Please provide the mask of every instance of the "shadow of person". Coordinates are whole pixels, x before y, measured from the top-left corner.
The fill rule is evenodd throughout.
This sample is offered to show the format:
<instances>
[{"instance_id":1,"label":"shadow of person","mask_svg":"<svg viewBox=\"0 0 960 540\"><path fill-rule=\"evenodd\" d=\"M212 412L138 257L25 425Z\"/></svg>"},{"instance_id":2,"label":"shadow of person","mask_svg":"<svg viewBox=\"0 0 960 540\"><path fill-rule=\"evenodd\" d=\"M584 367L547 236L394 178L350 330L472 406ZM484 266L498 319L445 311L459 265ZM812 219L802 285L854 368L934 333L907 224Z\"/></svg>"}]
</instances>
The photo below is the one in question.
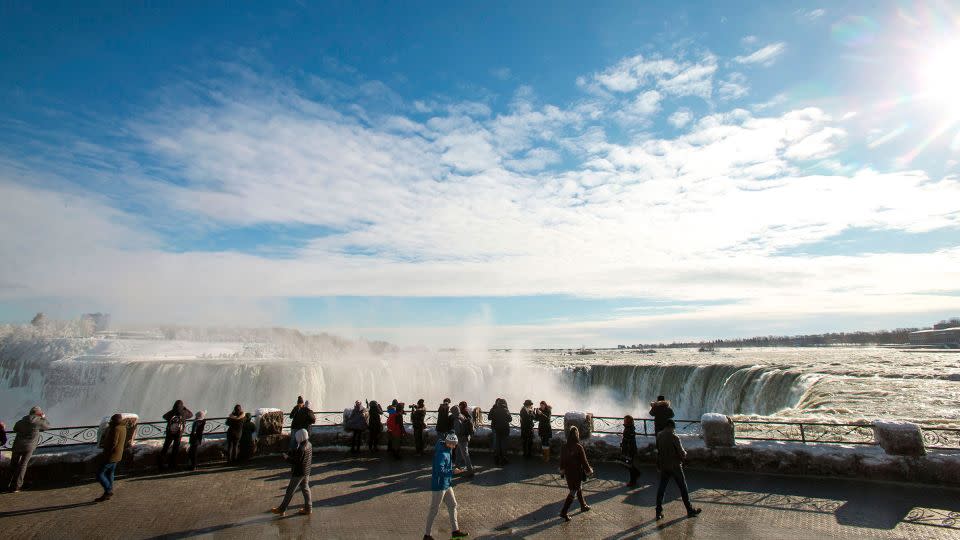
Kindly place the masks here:
<instances>
[{"instance_id":1,"label":"shadow of person","mask_svg":"<svg viewBox=\"0 0 960 540\"><path fill-rule=\"evenodd\" d=\"M89 500L88 502L76 503L27 509L4 512L0 512L0 518L19 516L59 511L75 508L97 505L97 503Z\"/></svg>"}]
</instances>

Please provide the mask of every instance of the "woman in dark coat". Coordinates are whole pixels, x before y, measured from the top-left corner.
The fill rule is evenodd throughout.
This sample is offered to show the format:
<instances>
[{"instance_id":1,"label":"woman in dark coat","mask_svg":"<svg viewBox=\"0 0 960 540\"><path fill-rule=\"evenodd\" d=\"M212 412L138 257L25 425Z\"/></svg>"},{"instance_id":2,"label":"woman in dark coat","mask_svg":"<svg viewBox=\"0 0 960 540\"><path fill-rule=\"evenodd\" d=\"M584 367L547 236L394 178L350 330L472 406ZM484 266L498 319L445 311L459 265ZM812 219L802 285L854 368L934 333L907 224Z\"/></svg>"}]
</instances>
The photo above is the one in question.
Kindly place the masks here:
<instances>
[{"instance_id":1,"label":"woman in dark coat","mask_svg":"<svg viewBox=\"0 0 960 540\"><path fill-rule=\"evenodd\" d=\"M238 460L244 461L250 458L254 455L256 449L254 435L256 431L256 425L252 420L252 416L250 413L246 413L239 442L239 453Z\"/></svg>"},{"instance_id":2,"label":"woman in dark coat","mask_svg":"<svg viewBox=\"0 0 960 540\"><path fill-rule=\"evenodd\" d=\"M186 421L194 415L184 404L182 400L176 400L170 411L164 414L162 418L166 421L165 438L162 449L158 457L158 466L160 470L164 470L164 460L167 456L167 450L172 448L168 463L171 468L175 468L180 449L182 436L184 435Z\"/></svg>"},{"instance_id":3,"label":"woman in dark coat","mask_svg":"<svg viewBox=\"0 0 960 540\"><path fill-rule=\"evenodd\" d=\"M551 450L550 447L550 441L552 438L552 428L551 424L552 412L552 407L544 401L541 401L539 408L535 410L535 418L538 423L538 434L541 439L541 446L543 461L549 463Z\"/></svg>"},{"instance_id":4,"label":"woman in dark coat","mask_svg":"<svg viewBox=\"0 0 960 540\"><path fill-rule=\"evenodd\" d=\"M232 412L226 419L227 431L227 459L229 463L237 462L239 455L239 443L243 430L243 426L246 416L240 404L236 404Z\"/></svg>"},{"instance_id":5,"label":"woman in dark coat","mask_svg":"<svg viewBox=\"0 0 960 540\"><path fill-rule=\"evenodd\" d=\"M639 472L635 464L635 459L638 452L636 438L635 422L632 416L628 415L624 417L623 423L624 427L622 436L621 449L621 457L625 464L628 468L630 476L627 485L629 487L635 487Z\"/></svg>"},{"instance_id":6,"label":"woman in dark coat","mask_svg":"<svg viewBox=\"0 0 960 540\"><path fill-rule=\"evenodd\" d=\"M411 422L413 427L416 452L416 455L420 456L424 454L424 432L427 426L425 421L426 413L425 403L424 399L419 399L411 414Z\"/></svg>"},{"instance_id":7,"label":"woman in dark coat","mask_svg":"<svg viewBox=\"0 0 960 540\"><path fill-rule=\"evenodd\" d=\"M560 517L566 521L571 521L567 514L575 496L578 500L582 512L590 511L591 507L587 505L582 492L582 483L593 471L587 460L584 448L580 443L579 430L574 426L569 429L566 443L562 446L560 456L560 476L565 477L569 491L560 513Z\"/></svg>"},{"instance_id":8,"label":"woman in dark coat","mask_svg":"<svg viewBox=\"0 0 960 540\"><path fill-rule=\"evenodd\" d=\"M197 452L202 442L205 428L205 411L199 411L196 416L192 426L189 438L189 445L188 454L191 470L196 470L197 466Z\"/></svg>"},{"instance_id":9,"label":"woman in dark coat","mask_svg":"<svg viewBox=\"0 0 960 540\"><path fill-rule=\"evenodd\" d=\"M370 452L378 452L379 439L383 428L382 416L384 411L381 405L376 401L372 401L368 403L369 414L368 423L369 427L368 445Z\"/></svg>"}]
</instances>

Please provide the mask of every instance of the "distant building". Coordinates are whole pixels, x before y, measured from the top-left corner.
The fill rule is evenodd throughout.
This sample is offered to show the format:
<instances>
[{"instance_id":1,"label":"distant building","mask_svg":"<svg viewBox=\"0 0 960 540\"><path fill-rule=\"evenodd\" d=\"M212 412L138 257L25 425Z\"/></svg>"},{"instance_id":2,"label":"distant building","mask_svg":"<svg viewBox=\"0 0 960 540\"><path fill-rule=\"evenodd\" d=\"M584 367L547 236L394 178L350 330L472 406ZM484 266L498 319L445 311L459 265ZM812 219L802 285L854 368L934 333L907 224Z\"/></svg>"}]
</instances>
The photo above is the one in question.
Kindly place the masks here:
<instances>
[{"instance_id":1,"label":"distant building","mask_svg":"<svg viewBox=\"0 0 960 540\"><path fill-rule=\"evenodd\" d=\"M951 328L922 330L909 333L910 344L915 345L953 345L960 346L960 327L955 327Z\"/></svg>"}]
</instances>

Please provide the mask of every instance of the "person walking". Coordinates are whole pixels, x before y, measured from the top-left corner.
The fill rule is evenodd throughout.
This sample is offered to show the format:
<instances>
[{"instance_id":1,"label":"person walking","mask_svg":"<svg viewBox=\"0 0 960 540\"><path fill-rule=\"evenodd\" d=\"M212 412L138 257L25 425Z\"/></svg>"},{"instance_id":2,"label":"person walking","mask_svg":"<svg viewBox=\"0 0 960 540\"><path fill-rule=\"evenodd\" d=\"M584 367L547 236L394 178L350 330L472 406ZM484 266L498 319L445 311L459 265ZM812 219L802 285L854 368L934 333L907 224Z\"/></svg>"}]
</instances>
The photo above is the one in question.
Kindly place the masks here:
<instances>
[{"instance_id":1,"label":"person walking","mask_svg":"<svg viewBox=\"0 0 960 540\"><path fill-rule=\"evenodd\" d=\"M462 471L455 469L452 460L452 451L458 444L458 438L454 433L449 433L442 439L438 438L435 447L432 470L431 483L432 496L426 522L426 526L423 540L433 540L432 531L434 522L439 512L441 503L445 503L448 509L451 525L451 538L464 538L469 535L459 529L457 503L452 484L453 475Z\"/></svg>"},{"instance_id":2,"label":"person walking","mask_svg":"<svg viewBox=\"0 0 960 540\"><path fill-rule=\"evenodd\" d=\"M378 445L383 426L382 416L384 412L381 405L376 401L370 401L368 404L368 427L369 431L368 436L368 447L371 452L375 453L379 451Z\"/></svg>"},{"instance_id":3,"label":"person walking","mask_svg":"<svg viewBox=\"0 0 960 540\"><path fill-rule=\"evenodd\" d=\"M671 403L665 399L664 395L659 395L656 402L651 402L651 408L649 413L654 419L654 428L655 434L663 430L666 425L667 421L674 417L674 412L671 407Z\"/></svg>"},{"instance_id":4,"label":"person walking","mask_svg":"<svg viewBox=\"0 0 960 540\"><path fill-rule=\"evenodd\" d=\"M111 416L108 428L101 441L103 450L102 458L104 462L100 465L97 475L97 479L103 488L104 492L100 497L96 498L94 502L103 502L112 498L115 474L117 466L122 460L123 455L127 440L127 428L124 424L122 415L118 413Z\"/></svg>"},{"instance_id":5,"label":"person walking","mask_svg":"<svg viewBox=\"0 0 960 540\"><path fill-rule=\"evenodd\" d=\"M227 439L227 459L228 463L234 463L238 461L239 455L239 442L243 432L243 426L246 416L240 404L236 404L231 413L226 419L227 431L226 437Z\"/></svg>"},{"instance_id":6,"label":"person walking","mask_svg":"<svg viewBox=\"0 0 960 540\"><path fill-rule=\"evenodd\" d=\"M456 449L457 465L461 467L466 467L466 478L471 478L475 475L474 470L469 452L469 443L475 431L472 415L471 415L466 401L462 401L455 407L451 408L451 423L453 432L458 438L458 443Z\"/></svg>"},{"instance_id":7,"label":"person walking","mask_svg":"<svg viewBox=\"0 0 960 540\"><path fill-rule=\"evenodd\" d=\"M298 396L298 402L292 410L289 416L291 419L290 433L292 434L299 429L303 429L307 430L309 435L310 426L316 423L316 417L314 412L310 407L310 401L303 401L302 396ZM289 447L292 451L296 446L296 442L292 435L289 439Z\"/></svg>"},{"instance_id":8,"label":"person walking","mask_svg":"<svg viewBox=\"0 0 960 540\"><path fill-rule=\"evenodd\" d=\"M552 427L551 423L552 415L552 408L546 401L541 401L538 408L535 412L535 417L538 423L538 434L541 440L541 450L544 463L550 462L551 449L550 444L552 437Z\"/></svg>"},{"instance_id":9,"label":"person walking","mask_svg":"<svg viewBox=\"0 0 960 540\"><path fill-rule=\"evenodd\" d=\"M416 404L411 415L411 421L414 432L416 455L421 456L424 454L424 432L426 428L426 411L424 399L419 399Z\"/></svg>"},{"instance_id":10,"label":"person walking","mask_svg":"<svg viewBox=\"0 0 960 540\"><path fill-rule=\"evenodd\" d=\"M299 429L293 433L292 438L295 442L295 449L288 454L284 452L283 456L291 466L291 477L287 487L285 495L280 505L271 509L272 513L283 516L295 492L299 489L304 499L304 506L298 513L302 515L310 515L312 511L312 500L310 486L310 477L312 466L313 449L309 439L309 435L307 429Z\"/></svg>"},{"instance_id":11,"label":"person walking","mask_svg":"<svg viewBox=\"0 0 960 540\"><path fill-rule=\"evenodd\" d=\"M532 455L534 434L533 433L535 418L535 413L532 400L526 399L524 402L519 414L520 416L521 438L522 443L523 457L529 459Z\"/></svg>"},{"instance_id":12,"label":"person walking","mask_svg":"<svg viewBox=\"0 0 960 540\"><path fill-rule=\"evenodd\" d=\"M352 434L351 448L350 452L354 454L359 454L361 448L363 432L367 429L368 423L368 413L366 408L362 406L361 402L357 400L354 407L347 420L345 426Z\"/></svg>"},{"instance_id":13,"label":"person walking","mask_svg":"<svg viewBox=\"0 0 960 540\"><path fill-rule=\"evenodd\" d=\"M659 471L659 482L656 501L656 520L663 519L663 510L662 506L664 494L670 479L674 480L681 493L681 497L687 511L688 517L694 517L701 513L701 508L694 508L690 501L682 464L686 457L686 453L679 438L675 432L675 421L667 420L665 426L656 436L657 458L657 467Z\"/></svg>"},{"instance_id":14,"label":"person walking","mask_svg":"<svg viewBox=\"0 0 960 540\"><path fill-rule=\"evenodd\" d=\"M395 406L391 406L388 410L392 410L388 418L387 427L390 438L390 449L395 459L401 459L401 449L402 441L405 431L403 424L403 412L405 404L399 403Z\"/></svg>"},{"instance_id":15,"label":"person walking","mask_svg":"<svg viewBox=\"0 0 960 540\"><path fill-rule=\"evenodd\" d=\"M510 463L506 456L508 439L512 422L512 415L510 414L506 400L502 398L498 398L488 414L488 418L494 435L494 460L496 465L504 465Z\"/></svg>"},{"instance_id":16,"label":"person walking","mask_svg":"<svg viewBox=\"0 0 960 540\"><path fill-rule=\"evenodd\" d=\"M584 448L580 443L579 431L575 425L569 430L565 444L561 447L560 456L560 469L561 477L565 478L569 491L560 513L560 517L565 521L571 521L567 513L575 496L581 506L581 512L588 512L592 508L587 505L582 492L582 485L587 476L591 475L593 471L587 459Z\"/></svg>"},{"instance_id":17,"label":"person walking","mask_svg":"<svg viewBox=\"0 0 960 540\"><path fill-rule=\"evenodd\" d=\"M628 488L637 486L637 480L639 473L635 463L636 456L638 451L636 437L635 421L632 416L626 415L623 420L623 427L621 449L621 457L629 472L629 480L627 484Z\"/></svg>"},{"instance_id":18,"label":"person walking","mask_svg":"<svg viewBox=\"0 0 960 540\"><path fill-rule=\"evenodd\" d=\"M12 453L11 462L9 467L10 475L8 490L13 493L19 492L22 487L29 462L40 441L40 432L50 429L50 424L39 406L33 406L29 413L16 422L13 427L15 438L12 447Z\"/></svg>"},{"instance_id":19,"label":"person walking","mask_svg":"<svg viewBox=\"0 0 960 540\"><path fill-rule=\"evenodd\" d=\"M450 408L451 398L448 397L444 399L440 406L439 405L437 413L436 430L438 439L442 439L444 435L451 431L450 417L451 413Z\"/></svg>"},{"instance_id":20,"label":"person walking","mask_svg":"<svg viewBox=\"0 0 960 540\"><path fill-rule=\"evenodd\" d=\"M249 412L245 414L238 446L238 461L245 461L251 458L256 453L256 443L255 439L256 425L252 420L252 416Z\"/></svg>"},{"instance_id":21,"label":"person walking","mask_svg":"<svg viewBox=\"0 0 960 540\"><path fill-rule=\"evenodd\" d=\"M166 412L162 417L166 422L165 437L162 449L158 456L158 468L163 472L165 465L165 458L170 468L175 468L179 454L183 434L184 436L186 421L193 417L193 413L185 406L182 400L176 400L173 405L170 411ZM168 458L167 454L168 449L172 450Z\"/></svg>"},{"instance_id":22,"label":"person walking","mask_svg":"<svg viewBox=\"0 0 960 540\"><path fill-rule=\"evenodd\" d=\"M197 469L197 455L199 448L202 443L205 429L206 419L206 410L197 412L191 427L189 438L188 456L190 467L192 471Z\"/></svg>"}]
</instances>

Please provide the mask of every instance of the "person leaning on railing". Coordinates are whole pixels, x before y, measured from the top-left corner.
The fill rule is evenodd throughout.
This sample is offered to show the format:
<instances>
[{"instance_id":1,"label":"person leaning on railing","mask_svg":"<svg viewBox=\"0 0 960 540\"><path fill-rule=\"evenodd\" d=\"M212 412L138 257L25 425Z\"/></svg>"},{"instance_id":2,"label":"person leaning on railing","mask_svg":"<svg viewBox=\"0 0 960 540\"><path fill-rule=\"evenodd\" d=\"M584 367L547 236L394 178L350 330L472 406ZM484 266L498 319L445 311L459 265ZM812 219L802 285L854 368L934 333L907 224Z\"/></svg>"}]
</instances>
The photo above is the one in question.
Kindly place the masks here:
<instances>
[{"instance_id":1,"label":"person leaning on railing","mask_svg":"<svg viewBox=\"0 0 960 540\"><path fill-rule=\"evenodd\" d=\"M15 423L13 430L16 435L12 448L12 455L10 467L10 478L8 486L9 491L15 493L21 489L29 462L40 441L40 432L50 429L50 424L39 406L34 406L28 414Z\"/></svg>"}]
</instances>

